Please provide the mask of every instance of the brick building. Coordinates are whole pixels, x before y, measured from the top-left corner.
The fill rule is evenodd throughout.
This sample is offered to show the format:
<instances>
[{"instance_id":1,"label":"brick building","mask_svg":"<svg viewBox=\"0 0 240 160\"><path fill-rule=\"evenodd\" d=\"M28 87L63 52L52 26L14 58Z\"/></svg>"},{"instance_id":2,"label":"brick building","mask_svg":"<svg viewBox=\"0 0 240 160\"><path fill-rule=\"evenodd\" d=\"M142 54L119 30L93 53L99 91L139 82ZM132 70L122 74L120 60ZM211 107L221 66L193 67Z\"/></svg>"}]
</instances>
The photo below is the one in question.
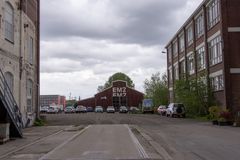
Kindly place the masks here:
<instances>
[{"instance_id":1,"label":"brick building","mask_svg":"<svg viewBox=\"0 0 240 160\"><path fill-rule=\"evenodd\" d=\"M45 106L49 106L53 104L57 105L58 106L62 106L64 109L66 105L66 98L65 96L55 95L40 95L40 105L41 107Z\"/></svg>"},{"instance_id":2,"label":"brick building","mask_svg":"<svg viewBox=\"0 0 240 160\"><path fill-rule=\"evenodd\" d=\"M228 108L234 111L240 111L240 53L240 0L204 0L202 3L188 19L166 46L167 52L168 82L170 102L174 102L174 84L175 80L185 77L191 78L192 77L201 77L203 74L207 84L213 88L215 96L220 106Z\"/></svg>"},{"instance_id":3,"label":"brick building","mask_svg":"<svg viewBox=\"0 0 240 160\"><path fill-rule=\"evenodd\" d=\"M125 81L117 80L119 81L114 81L112 84L112 86L99 93L97 93L94 97L82 100L81 99L78 103L79 105L90 106L94 107L97 106L101 106L105 109L109 106L114 106L116 110L118 110L120 106L126 106L131 107L129 106L134 106L138 107L140 103L141 104L144 97L144 94L132 88L128 87L126 81Z\"/></svg>"},{"instance_id":4,"label":"brick building","mask_svg":"<svg viewBox=\"0 0 240 160\"><path fill-rule=\"evenodd\" d=\"M10 128L19 123L15 123L16 119L14 119L15 115L14 111L19 110L21 114L17 114L22 121L23 126L28 126L33 124L36 116L38 116L39 96L39 58L40 52L39 48L40 40L39 42L40 12L40 0L1 0L0 3L0 73L0 93L9 93L7 94L2 94L5 96L0 97L0 117L0 122L5 121L5 117L9 117ZM4 86L6 83L8 87Z\"/></svg>"}]
</instances>

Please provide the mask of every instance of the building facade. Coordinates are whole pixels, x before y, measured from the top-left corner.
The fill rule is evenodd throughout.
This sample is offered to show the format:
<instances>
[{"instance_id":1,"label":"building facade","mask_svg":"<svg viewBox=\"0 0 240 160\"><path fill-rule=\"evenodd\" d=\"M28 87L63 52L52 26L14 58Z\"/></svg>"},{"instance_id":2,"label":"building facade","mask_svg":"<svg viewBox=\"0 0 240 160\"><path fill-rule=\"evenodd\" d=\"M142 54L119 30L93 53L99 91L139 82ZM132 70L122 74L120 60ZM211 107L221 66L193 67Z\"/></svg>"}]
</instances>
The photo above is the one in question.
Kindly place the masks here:
<instances>
[{"instance_id":1,"label":"building facade","mask_svg":"<svg viewBox=\"0 0 240 160\"><path fill-rule=\"evenodd\" d=\"M97 93L94 97L78 101L78 105L90 106L93 107L98 106L102 106L105 111L107 107L110 106L114 106L114 108L118 111L120 106L125 106L129 107L133 106L137 107L141 104L144 97L144 94L132 88L127 86L127 82L125 81L118 80L113 82L111 87L108 88L99 93Z\"/></svg>"},{"instance_id":2,"label":"building facade","mask_svg":"<svg viewBox=\"0 0 240 160\"><path fill-rule=\"evenodd\" d=\"M203 76L202 78L206 79L207 84L213 89L214 95L219 105L225 108L231 109L233 111L240 111L240 53L240 0L204 0L200 6L195 11L166 46L167 52L168 81L169 93L170 102L174 102L174 82L179 79L185 77L189 78L194 77L199 77Z\"/></svg>"},{"instance_id":3,"label":"building facade","mask_svg":"<svg viewBox=\"0 0 240 160\"><path fill-rule=\"evenodd\" d=\"M55 104L53 105L62 106L62 108L65 108L66 104L66 98L65 96L57 95L40 95L40 105L41 107L45 106L49 106Z\"/></svg>"},{"instance_id":4,"label":"building facade","mask_svg":"<svg viewBox=\"0 0 240 160\"><path fill-rule=\"evenodd\" d=\"M23 124L24 126L33 124L35 118L38 114L39 98L39 53L40 55L39 46L39 26L40 20L39 16L40 0L1 0L0 3L0 69L4 76L14 98L21 113Z\"/></svg>"}]
</instances>

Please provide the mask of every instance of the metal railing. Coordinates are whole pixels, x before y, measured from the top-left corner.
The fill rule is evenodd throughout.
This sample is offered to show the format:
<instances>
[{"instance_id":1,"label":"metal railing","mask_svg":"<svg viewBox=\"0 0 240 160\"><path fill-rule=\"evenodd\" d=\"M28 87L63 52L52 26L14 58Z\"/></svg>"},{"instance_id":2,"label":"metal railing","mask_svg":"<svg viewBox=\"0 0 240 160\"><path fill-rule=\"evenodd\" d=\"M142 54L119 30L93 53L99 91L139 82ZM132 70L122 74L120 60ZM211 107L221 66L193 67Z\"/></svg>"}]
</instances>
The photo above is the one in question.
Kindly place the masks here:
<instances>
[{"instance_id":1,"label":"metal railing","mask_svg":"<svg viewBox=\"0 0 240 160\"><path fill-rule=\"evenodd\" d=\"M10 135L13 135L18 137L22 137L22 129L23 127L22 116L18 106L10 89L5 78L3 73L1 69L0 70L0 100L1 100L3 104L3 108L4 106L6 110L9 118L10 118L12 130L9 131L15 133L10 133Z\"/></svg>"}]
</instances>

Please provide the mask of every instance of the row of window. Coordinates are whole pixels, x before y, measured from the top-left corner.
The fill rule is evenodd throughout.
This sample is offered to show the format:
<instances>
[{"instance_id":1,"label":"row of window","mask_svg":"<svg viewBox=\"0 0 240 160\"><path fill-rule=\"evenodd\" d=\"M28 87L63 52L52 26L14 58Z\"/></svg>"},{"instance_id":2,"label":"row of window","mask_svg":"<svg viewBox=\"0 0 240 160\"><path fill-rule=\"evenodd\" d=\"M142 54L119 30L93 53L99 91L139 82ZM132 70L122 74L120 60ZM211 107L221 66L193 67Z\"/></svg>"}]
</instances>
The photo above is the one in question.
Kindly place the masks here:
<instances>
[{"instance_id":1,"label":"row of window","mask_svg":"<svg viewBox=\"0 0 240 160\"><path fill-rule=\"evenodd\" d=\"M12 43L14 43L14 9L10 3L9 2L5 2L4 17L4 21L5 25L4 29L5 37L6 40ZM28 56L28 60L30 64L33 64L34 46L34 42L33 37L29 36L27 42Z\"/></svg>"},{"instance_id":2,"label":"row of window","mask_svg":"<svg viewBox=\"0 0 240 160\"><path fill-rule=\"evenodd\" d=\"M201 14L196 17L194 21L195 21L195 28L193 29L193 25L191 23L186 29L186 43L188 47L192 45L193 44L194 34L194 29L195 29L195 36L197 39L201 37L204 33L204 16L202 12ZM219 0L212 0L207 7L207 26L208 31L210 29L220 21L220 4ZM178 40L176 40L174 41L172 46L170 45L167 49L168 54L168 58L169 62L171 62L172 56L173 53L173 57L176 57L178 52L178 44L179 46L179 51L180 53L184 51L185 45L185 36L183 32L179 37L179 43Z\"/></svg>"},{"instance_id":3,"label":"row of window","mask_svg":"<svg viewBox=\"0 0 240 160\"><path fill-rule=\"evenodd\" d=\"M173 74L171 67L169 70L169 79L171 83L172 79L178 79L184 76L187 71L188 75L191 75L195 73L195 63L197 63L197 71L200 71L206 68L206 57L205 46L202 46L196 50L196 59L197 57L196 61L193 53L187 55L187 61L186 61L183 59L179 61L179 64L177 63L173 65ZM218 63L222 62L222 47L221 36L219 35L211 40L208 44L209 50L209 65L212 66ZM185 63L187 63L187 70L185 67Z\"/></svg>"},{"instance_id":4,"label":"row of window","mask_svg":"<svg viewBox=\"0 0 240 160\"><path fill-rule=\"evenodd\" d=\"M32 80L28 79L26 85L26 95L27 99L26 97L27 105L27 112L32 113L33 111L33 84ZM8 72L7 71L4 75L6 80L7 85L12 93L14 92L14 77L12 73Z\"/></svg>"}]
</instances>

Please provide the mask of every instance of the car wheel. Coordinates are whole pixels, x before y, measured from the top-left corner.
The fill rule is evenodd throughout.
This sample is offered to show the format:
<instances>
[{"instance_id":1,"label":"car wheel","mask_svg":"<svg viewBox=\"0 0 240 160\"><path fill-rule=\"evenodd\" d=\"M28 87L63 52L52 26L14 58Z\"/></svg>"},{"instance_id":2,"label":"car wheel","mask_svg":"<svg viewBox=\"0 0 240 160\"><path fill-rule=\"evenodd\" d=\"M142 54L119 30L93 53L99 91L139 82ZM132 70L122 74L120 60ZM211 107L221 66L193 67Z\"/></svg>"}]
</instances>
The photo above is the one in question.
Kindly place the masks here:
<instances>
[{"instance_id":1,"label":"car wheel","mask_svg":"<svg viewBox=\"0 0 240 160\"><path fill-rule=\"evenodd\" d=\"M184 114L181 116L184 118L186 118L186 115Z\"/></svg>"}]
</instances>

